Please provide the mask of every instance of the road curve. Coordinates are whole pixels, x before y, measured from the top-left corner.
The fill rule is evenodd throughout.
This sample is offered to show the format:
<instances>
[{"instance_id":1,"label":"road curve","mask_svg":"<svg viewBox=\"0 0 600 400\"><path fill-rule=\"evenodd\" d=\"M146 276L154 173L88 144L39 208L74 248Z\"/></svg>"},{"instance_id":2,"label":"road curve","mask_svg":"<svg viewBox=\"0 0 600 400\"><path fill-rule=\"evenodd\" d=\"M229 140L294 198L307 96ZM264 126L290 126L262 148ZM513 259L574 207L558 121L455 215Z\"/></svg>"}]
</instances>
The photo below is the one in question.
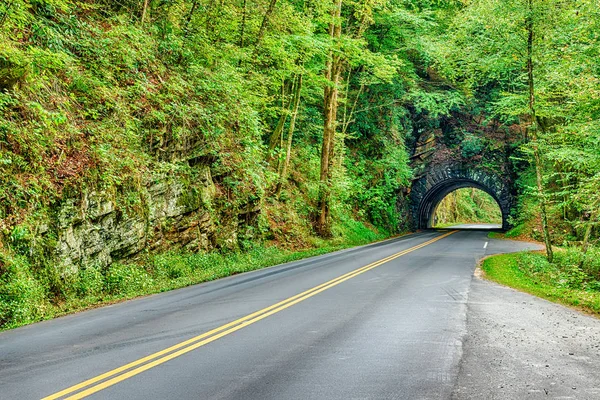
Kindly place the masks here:
<instances>
[{"instance_id":1,"label":"road curve","mask_svg":"<svg viewBox=\"0 0 600 400\"><path fill-rule=\"evenodd\" d=\"M68 398L119 399L418 399L450 399L457 381L466 328L467 300L476 260L486 254L524 249L526 244L487 239L486 232L464 231L455 233L428 231L396 239L304 260L72 315L0 333L0 399Z\"/></svg>"}]
</instances>

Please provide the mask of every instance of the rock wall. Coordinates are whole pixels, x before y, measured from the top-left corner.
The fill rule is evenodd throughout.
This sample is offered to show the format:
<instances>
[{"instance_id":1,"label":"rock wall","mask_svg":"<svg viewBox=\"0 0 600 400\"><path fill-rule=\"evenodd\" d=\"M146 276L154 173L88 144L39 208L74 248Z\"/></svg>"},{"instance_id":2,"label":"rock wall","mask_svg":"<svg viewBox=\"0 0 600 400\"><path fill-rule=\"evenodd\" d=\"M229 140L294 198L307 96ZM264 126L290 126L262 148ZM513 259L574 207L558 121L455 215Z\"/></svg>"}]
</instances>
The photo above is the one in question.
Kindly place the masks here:
<instances>
[{"instance_id":1,"label":"rock wall","mask_svg":"<svg viewBox=\"0 0 600 400\"><path fill-rule=\"evenodd\" d=\"M217 235L211 211L211 204L215 195L215 187L208 167L200 167L199 178L192 183L187 184L167 176L141 186L135 205L127 207L118 204L113 193L94 191L82 194L81 199L68 199L58 208L56 233L57 237L55 252L61 269L66 272L76 272L78 268L89 266L104 267L115 261L129 259L144 250L151 250L171 248L181 248L189 250L209 250L215 247L219 239Z\"/></svg>"}]
</instances>

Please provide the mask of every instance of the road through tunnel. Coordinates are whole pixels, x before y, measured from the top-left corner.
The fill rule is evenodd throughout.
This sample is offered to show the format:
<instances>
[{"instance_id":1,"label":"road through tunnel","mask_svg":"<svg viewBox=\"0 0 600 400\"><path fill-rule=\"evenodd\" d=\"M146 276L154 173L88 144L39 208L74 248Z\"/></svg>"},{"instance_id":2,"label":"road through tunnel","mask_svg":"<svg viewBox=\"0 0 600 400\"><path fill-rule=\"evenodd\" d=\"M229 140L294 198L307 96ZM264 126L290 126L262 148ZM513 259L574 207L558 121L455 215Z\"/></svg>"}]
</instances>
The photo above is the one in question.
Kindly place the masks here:
<instances>
[{"instance_id":1,"label":"road through tunnel","mask_svg":"<svg viewBox=\"0 0 600 400\"><path fill-rule=\"evenodd\" d=\"M513 204L513 197L509 183L493 172L481 169L469 168L458 165L448 165L431 168L427 173L413 182L410 196L411 212L414 229L425 229L432 228L435 211L439 203L450 193L461 188L475 188L486 192L497 202L502 214L502 229L506 230L510 228L508 220Z\"/></svg>"}]
</instances>

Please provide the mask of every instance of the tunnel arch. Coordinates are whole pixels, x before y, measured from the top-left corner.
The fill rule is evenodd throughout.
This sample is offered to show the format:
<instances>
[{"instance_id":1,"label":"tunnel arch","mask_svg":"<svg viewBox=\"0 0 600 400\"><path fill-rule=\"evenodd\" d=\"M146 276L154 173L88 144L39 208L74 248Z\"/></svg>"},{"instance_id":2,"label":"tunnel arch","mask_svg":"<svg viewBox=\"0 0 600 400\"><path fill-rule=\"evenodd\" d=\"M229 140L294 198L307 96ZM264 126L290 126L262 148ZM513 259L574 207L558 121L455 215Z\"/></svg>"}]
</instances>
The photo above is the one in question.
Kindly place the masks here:
<instances>
[{"instance_id":1,"label":"tunnel arch","mask_svg":"<svg viewBox=\"0 0 600 400\"><path fill-rule=\"evenodd\" d=\"M510 228L508 220L513 204L513 198L509 182L493 172L484 169L470 168L459 165L433 166L428 172L413 183L410 195L411 209L413 224L416 229L427 229L432 227L434 213L437 206L444 197L456 189L472 187L484 191L495 199L502 213L502 226L505 231Z\"/></svg>"}]
</instances>

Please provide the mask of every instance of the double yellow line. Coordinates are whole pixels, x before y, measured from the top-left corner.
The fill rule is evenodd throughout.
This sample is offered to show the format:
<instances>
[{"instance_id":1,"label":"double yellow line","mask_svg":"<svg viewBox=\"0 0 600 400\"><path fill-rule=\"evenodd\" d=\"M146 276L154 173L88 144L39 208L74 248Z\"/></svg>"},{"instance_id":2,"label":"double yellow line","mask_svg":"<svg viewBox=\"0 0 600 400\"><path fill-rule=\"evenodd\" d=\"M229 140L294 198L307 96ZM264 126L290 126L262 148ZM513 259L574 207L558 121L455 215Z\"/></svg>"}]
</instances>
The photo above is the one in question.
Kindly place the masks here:
<instances>
[{"instance_id":1,"label":"double yellow line","mask_svg":"<svg viewBox=\"0 0 600 400\"><path fill-rule=\"evenodd\" d=\"M214 341L294 305L361 274L397 258L431 244L448 236L457 231L452 231L423 243L392 255L345 274L277 303L190 339L177 344L102 374L87 380L46 397L41 400L53 400L69 395L66 399L81 399L118 383ZM87 389L74 393L86 387Z\"/></svg>"}]
</instances>

